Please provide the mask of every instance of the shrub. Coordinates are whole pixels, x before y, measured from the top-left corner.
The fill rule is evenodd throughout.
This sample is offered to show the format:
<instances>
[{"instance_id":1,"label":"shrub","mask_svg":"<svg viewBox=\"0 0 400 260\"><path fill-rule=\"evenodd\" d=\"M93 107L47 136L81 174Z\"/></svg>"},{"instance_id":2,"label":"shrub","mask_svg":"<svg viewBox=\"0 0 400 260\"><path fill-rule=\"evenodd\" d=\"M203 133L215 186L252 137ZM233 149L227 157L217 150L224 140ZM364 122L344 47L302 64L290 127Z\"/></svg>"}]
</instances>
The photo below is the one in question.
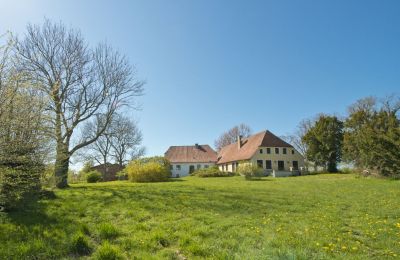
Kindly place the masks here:
<instances>
[{"instance_id":1,"label":"shrub","mask_svg":"<svg viewBox=\"0 0 400 260\"><path fill-rule=\"evenodd\" d=\"M126 180L128 179L128 175L125 167L124 169L123 169L120 171L116 173L116 176L118 180Z\"/></svg>"},{"instance_id":2,"label":"shrub","mask_svg":"<svg viewBox=\"0 0 400 260\"><path fill-rule=\"evenodd\" d=\"M200 169L193 172L191 175L204 178L207 177L227 177L234 176L234 173L230 172L223 172L219 170L217 166L215 166L213 167Z\"/></svg>"},{"instance_id":3,"label":"shrub","mask_svg":"<svg viewBox=\"0 0 400 260\"><path fill-rule=\"evenodd\" d=\"M259 178L263 176L263 170L257 166L256 165L248 164L240 164L238 168L238 171L239 175L244 176L245 176L246 179L250 180Z\"/></svg>"},{"instance_id":4,"label":"shrub","mask_svg":"<svg viewBox=\"0 0 400 260\"><path fill-rule=\"evenodd\" d=\"M83 233L79 232L73 236L71 244L71 252L78 255L86 255L90 253L91 252L91 248L89 245L89 241L88 239Z\"/></svg>"},{"instance_id":5,"label":"shrub","mask_svg":"<svg viewBox=\"0 0 400 260\"><path fill-rule=\"evenodd\" d=\"M99 230L99 234L102 239L113 239L119 236L119 232L117 228L111 224L107 223L104 223L100 225Z\"/></svg>"},{"instance_id":6,"label":"shrub","mask_svg":"<svg viewBox=\"0 0 400 260\"><path fill-rule=\"evenodd\" d=\"M27 199L35 198L39 193L41 189L40 176L42 168L40 167L31 166L31 168L27 167L7 168L9 167L0 167L0 208L11 209L17 208L19 204L24 202Z\"/></svg>"},{"instance_id":7,"label":"shrub","mask_svg":"<svg viewBox=\"0 0 400 260\"><path fill-rule=\"evenodd\" d=\"M114 260L123 259L122 255L119 249L115 246L111 245L107 242L105 242L98 248L95 254L95 259L102 260Z\"/></svg>"},{"instance_id":8,"label":"shrub","mask_svg":"<svg viewBox=\"0 0 400 260\"><path fill-rule=\"evenodd\" d=\"M98 182L102 180L102 174L97 171L93 170L93 171L88 172L86 176L86 179L88 183L94 183Z\"/></svg>"},{"instance_id":9,"label":"shrub","mask_svg":"<svg viewBox=\"0 0 400 260\"><path fill-rule=\"evenodd\" d=\"M133 182L158 182L167 181L171 174L170 170L170 166L168 162L164 158L160 157L151 157L149 158L145 158L132 161L127 165L126 170L129 180Z\"/></svg>"}]
</instances>

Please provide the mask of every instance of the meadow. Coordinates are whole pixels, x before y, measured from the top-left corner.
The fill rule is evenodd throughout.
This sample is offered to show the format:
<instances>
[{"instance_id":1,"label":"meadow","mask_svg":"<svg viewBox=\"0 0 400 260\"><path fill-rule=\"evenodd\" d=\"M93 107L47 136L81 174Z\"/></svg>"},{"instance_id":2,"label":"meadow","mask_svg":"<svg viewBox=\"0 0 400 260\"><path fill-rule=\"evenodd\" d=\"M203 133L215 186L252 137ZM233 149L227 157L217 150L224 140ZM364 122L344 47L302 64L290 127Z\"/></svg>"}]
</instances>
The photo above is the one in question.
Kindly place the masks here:
<instances>
[{"instance_id":1,"label":"meadow","mask_svg":"<svg viewBox=\"0 0 400 260\"><path fill-rule=\"evenodd\" d=\"M146 183L138 184L121 181L92 184L74 184L68 189L55 191L54 196L45 196L36 203L27 203L21 210L0 214L0 259L114 259L300 259L364 259L369 258L388 259L400 257L400 181L380 179L360 178L351 174L322 174L320 175L283 178L265 178L255 181L247 181L242 177L207 178L187 177L164 183Z\"/></svg>"}]
</instances>

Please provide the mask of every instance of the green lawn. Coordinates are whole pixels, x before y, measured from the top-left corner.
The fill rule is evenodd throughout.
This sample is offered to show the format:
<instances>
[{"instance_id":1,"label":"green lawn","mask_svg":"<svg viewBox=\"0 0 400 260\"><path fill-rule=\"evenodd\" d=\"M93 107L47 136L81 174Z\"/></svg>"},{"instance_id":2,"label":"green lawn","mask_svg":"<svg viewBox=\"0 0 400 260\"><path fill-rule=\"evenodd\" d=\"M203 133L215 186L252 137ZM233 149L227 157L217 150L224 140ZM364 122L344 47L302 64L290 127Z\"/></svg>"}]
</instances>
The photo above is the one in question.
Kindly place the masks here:
<instances>
[{"instance_id":1,"label":"green lawn","mask_svg":"<svg viewBox=\"0 0 400 260\"><path fill-rule=\"evenodd\" d=\"M311 259L341 258L354 259L377 258L400 258L400 181L357 178L353 175L318 175L311 176L272 179L268 178L258 181L246 181L242 177L206 178L189 177L166 183L135 184L126 182L114 182L95 184L77 184L66 190L56 190L56 198L48 198L27 206L23 211L11 213L0 213L0 259L54 259L79 257L73 250L73 241L79 233L88 242L92 250L82 257L97 258L113 252L126 259L156 259L160 258L179 259L211 258L216 259Z\"/></svg>"}]
</instances>

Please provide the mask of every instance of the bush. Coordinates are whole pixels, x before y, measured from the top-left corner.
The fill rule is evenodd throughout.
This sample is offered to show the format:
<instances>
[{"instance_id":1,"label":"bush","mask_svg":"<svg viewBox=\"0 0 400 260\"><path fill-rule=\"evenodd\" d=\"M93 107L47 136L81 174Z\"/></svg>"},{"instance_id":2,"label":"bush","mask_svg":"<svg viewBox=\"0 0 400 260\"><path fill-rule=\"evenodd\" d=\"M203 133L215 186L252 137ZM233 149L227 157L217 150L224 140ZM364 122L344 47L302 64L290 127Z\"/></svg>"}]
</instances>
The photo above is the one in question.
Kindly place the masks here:
<instances>
[{"instance_id":1,"label":"bush","mask_svg":"<svg viewBox=\"0 0 400 260\"><path fill-rule=\"evenodd\" d=\"M239 175L244 176L247 180L256 179L257 179L263 176L263 170L257 166L256 165L248 164L241 164L240 166L239 164L238 171Z\"/></svg>"},{"instance_id":2,"label":"bush","mask_svg":"<svg viewBox=\"0 0 400 260\"><path fill-rule=\"evenodd\" d=\"M73 236L71 244L71 252L78 255L85 255L90 254L91 250L91 247L89 246L89 242L88 238L82 233L80 232Z\"/></svg>"},{"instance_id":3,"label":"bush","mask_svg":"<svg viewBox=\"0 0 400 260\"><path fill-rule=\"evenodd\" d=\"M102 174L97 171L93 170L93 171L88 172L86 176L86 179L88 183L94 183L98 182L102 180Z\"/></svg>"},{"instance_id":4,"label":"bush","mask_svg":"<svg viewBox=\"0 0 400 260\"><path fill-rule=\"evenodd\" d=\"M235 174L231 172L223 172L219 170L217 166L212 166L214 167L200 169L193 172L191 175L204 178L207 177L227 177L234 176Z\"/></svg>"},{"instance_id":5,"label":"bush","mask_svg":"<svg viewBox=\"0 0 400 260\"><path fill-rule=\"evenodd\" d=\"M116 247L112 245L111 245L107 242L105 242L98 248L95 255L95 259L104 260L112 260L123 259L122 255L119 249Z\"/></svg>"},{"instance_id":6,"label":"bush","mask_svg":"<svg viewBox=\"0 0 400 260\"><path fill-rule=\"evenodd\" d=\"M0 169L0 208L11 209L16 208L27 199L37 197L41 189L40 176L42 168L33 166L31 168L25 167L12 168L2 167Z\"/></svg>"},{"instance_id":7,"label":"bush","mask_svg":"<svg viewBox=\"0 0 400 260\"><path fill-rule=\"evenodd\" d=\"M167 181L171 174L170 169L170 165L166 160L161 157L151 157L147 158L139 159L132 161L128 164L126 168L126 172L130 181L135 182L160 182Z\"/></svg>"}]
</instances>

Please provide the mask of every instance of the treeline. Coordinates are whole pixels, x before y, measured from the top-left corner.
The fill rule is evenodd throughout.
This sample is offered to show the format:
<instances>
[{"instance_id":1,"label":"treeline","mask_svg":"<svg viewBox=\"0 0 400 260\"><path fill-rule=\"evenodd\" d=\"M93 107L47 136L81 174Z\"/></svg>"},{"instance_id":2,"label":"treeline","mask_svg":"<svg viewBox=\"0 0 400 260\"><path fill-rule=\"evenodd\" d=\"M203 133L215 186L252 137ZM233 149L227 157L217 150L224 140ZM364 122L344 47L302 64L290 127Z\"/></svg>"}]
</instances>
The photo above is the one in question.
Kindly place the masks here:
<instances>
[{"instance_id":1,"label":"treeline","mask_svg":"<svg viewBox=\"0 0 400 260\"><path fill-rule=\"evenodd\" d=\"M333 115L328 115L322 114L311 120L303 120L299 125L296 133L287 137L287 140L294 144L299 151L303 153L307 162L330 172L338 172L337 166L339 162L344 162L356 168L359 172L372 173L384 176L400 177L400 121L399 117L400 105L400 97L393 95L380 100L374 97L369 97L359 100L348 108L348 115L343 118Z\"/></svg>"},{"instance_id":2,"label":"treeline","mask_svg":"<svg viewBox=\"0 0 400 260\"><path fill-rule=\"evenodd\" d=\"M26 197L40 190L42 174L47 165L52 164L54 169L53 174L56 187L63 188L68 187L68 173L71 157L86 149L85 154L95 153L104 139L112 141L112 150L116 161L122 164L130 153L139 154L143 152L138 146L141 141L141 134L133 121L118 114L126 107L137 108L136 97L142 95L144 83L136 78L135 68L131 66L126 57L104 42L92 48L85 40L79 30L68 28L61 23L54 23L46 19L42 25L28 25L25 35L21 38L8 34L0 36L0 209L11 208Z\"/></svg>"}]
</instances>

